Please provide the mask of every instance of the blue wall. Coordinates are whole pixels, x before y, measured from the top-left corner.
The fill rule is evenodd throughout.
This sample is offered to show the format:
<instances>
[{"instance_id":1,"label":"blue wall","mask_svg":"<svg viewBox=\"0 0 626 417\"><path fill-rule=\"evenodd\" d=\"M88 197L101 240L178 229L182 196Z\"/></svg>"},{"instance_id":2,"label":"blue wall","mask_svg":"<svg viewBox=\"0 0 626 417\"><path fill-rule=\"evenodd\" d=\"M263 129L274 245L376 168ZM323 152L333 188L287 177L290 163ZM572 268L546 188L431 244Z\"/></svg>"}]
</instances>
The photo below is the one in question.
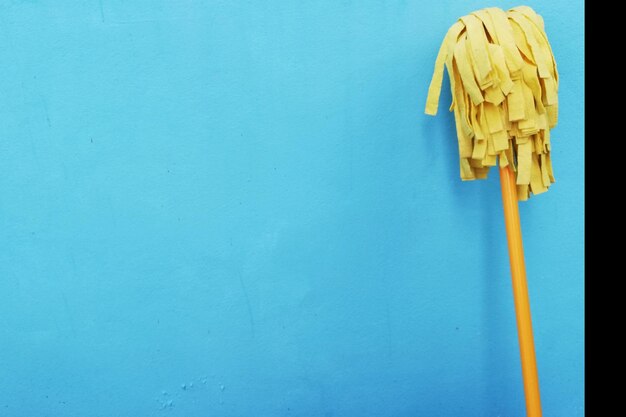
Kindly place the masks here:
<instances>
[{"instance_id":1,"label":"blue wall","mask_svg":"<svg viewBox=\"0 0 626 417\"><path fill-rule=\"evenodd\" d=\"M507 254L497 173L484 182L460 182L452 116L444 110L436 119L423 115L423 104L435 56L444 33L458 16L492 4L510 8L517 2L375 0L361 1L44 0L0 1L0 415L4 417L221 416L449 417L523 416L523 398ZM561 118L553 136L556 183L549 192L521 205L540 376L546 417L583 416L583 109L583 1L529 1L544 16L561 72ZM449 87L443 88L442 111L449 103Z\"/></svg>"}]
</instances>

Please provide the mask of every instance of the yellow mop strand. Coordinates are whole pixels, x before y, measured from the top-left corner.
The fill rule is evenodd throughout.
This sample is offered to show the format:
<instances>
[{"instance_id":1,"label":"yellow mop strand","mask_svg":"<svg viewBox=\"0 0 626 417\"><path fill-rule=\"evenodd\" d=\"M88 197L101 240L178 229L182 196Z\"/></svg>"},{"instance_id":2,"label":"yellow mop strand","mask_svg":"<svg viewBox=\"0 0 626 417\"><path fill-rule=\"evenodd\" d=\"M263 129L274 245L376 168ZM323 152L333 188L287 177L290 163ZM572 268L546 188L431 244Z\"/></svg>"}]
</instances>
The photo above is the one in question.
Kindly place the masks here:
<instances>
[{"instance_id":1,"label":"yellow mop strand","mask_svg":"<svg viewBox=\"0 0 626 417\"><path fill-rule=\"evenodd\" d=\"M554 179L550 157L550 129L557 124L558 102L557 98L558 82L557 67L545 32L543 19L528 6L518 6L506 12L498 8L486 8L462 17L448 30L438 54L426 104L426 114L436 115L445 64L448 71L453 96L450 111L454 110L459 149L461 180L470 180L486 178L489 168L496 165L498 156L501 169L508 166L514 171L518 200L527 200L530 194L538 194L546 191Z\"/></svg>"}]
</instances>

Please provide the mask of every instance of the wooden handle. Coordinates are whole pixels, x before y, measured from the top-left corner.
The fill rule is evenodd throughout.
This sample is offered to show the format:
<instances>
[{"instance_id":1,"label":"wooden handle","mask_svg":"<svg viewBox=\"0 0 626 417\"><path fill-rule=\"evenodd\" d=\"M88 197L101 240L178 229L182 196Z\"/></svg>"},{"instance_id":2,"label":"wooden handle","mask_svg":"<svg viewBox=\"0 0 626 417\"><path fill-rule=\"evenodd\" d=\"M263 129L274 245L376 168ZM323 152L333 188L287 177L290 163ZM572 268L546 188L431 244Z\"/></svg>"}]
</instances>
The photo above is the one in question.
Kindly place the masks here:
<instances>
[{"instance_id":1,"label":"wooden handle","mask_svg":"<svg viewBox=\"0 0 626 417\"><path fill-rule=\"evenodd\" d=\"M527 285L518 203L515 175L508 166L500 169L501 187L511 271L519 343L527 413L527 417L542 417L538 377L532 328L531 316Z\"/></svg>"}]
</instances>

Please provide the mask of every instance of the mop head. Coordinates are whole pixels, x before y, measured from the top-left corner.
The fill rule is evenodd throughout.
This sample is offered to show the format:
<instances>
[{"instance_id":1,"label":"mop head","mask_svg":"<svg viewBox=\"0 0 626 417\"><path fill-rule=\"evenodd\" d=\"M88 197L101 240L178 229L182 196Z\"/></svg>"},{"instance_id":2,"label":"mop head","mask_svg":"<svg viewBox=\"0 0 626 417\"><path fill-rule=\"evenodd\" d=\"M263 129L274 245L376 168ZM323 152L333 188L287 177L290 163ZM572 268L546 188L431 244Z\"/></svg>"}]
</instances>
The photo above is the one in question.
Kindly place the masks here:
<instances>
[{"instance_id":1,"label":"mop head","mask_svg":"<svg viewBox=\"0 0 626 417\"><path fill-rule=\"evenodd\" d=\"M546 191L554 179L550 157L550 129L557 124L558 102L558 76L556 64L545 32L543 19L528 6L518 6L506 12L498 8L486 8L462 17L448 30L437 57L433 76L429 89L425 112L430 115L436 115L445 64L449 75L452 97L450 111L454 110L459 149L461 180L486 179L489 168L499 163L500 167L511 166L515 174L519 200L527 200L530 194L538 194Z\"/></svg>"}]
</instances>

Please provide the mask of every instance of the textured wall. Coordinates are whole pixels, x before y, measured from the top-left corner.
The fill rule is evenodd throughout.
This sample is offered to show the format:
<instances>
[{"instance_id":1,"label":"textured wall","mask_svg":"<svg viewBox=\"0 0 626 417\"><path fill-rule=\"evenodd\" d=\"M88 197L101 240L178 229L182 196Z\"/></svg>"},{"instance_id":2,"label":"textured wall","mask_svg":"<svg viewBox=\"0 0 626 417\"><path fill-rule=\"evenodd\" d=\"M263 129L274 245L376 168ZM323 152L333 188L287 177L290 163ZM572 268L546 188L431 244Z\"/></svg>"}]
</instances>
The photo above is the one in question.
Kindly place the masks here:
<instances>
[{"instance_id":1,"label":"textured wall","mask_svg":"<svg viewBox=\"0 0 626 417\"><path fill-rule=\"evenodd\" d=\"M460 182L452 116L446 112L450 87L444 87L440 117L423 116L423 106L435 56L445 31L458 16L488 5L515 6L517 2L362 0L358 1L44 0L2 0L0 4L0 404L2 417L220 416L245 417L303 416L442 417L523 416L523 399L514 316L497 173L483 182ZM552 135L557 182L549 192L521 205L540 376L546 417L583 416L583 86L583 1L529 1L544 17L561 73L561 122Z\"/></svg>"}]
</instances>

